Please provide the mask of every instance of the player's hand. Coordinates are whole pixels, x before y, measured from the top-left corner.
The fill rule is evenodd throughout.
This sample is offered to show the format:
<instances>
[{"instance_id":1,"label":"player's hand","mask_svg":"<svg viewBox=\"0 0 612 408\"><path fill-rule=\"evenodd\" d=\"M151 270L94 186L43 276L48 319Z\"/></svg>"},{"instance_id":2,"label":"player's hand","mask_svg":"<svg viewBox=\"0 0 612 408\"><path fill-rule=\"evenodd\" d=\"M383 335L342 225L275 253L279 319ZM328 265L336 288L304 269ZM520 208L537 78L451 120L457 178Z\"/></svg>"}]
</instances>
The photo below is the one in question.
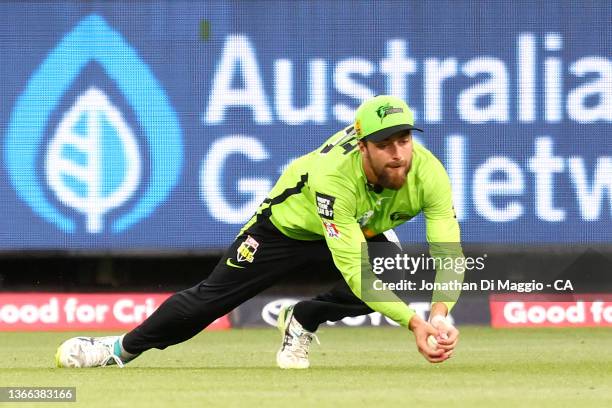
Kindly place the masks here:
<instances>
[{"instance_id":1,"label":"player's hand","mask_svg":"<svg viewBox=\"0 0 612 408\"><path fill-rule=\"evenodd\" d=\"M450 355L448 352L441 348L433 348L429 345L427 340L428 336L438 337L440 333L438 329L437 329L429 323L420 318L418 315L414 315L411 319L409 325L410 330L412 331L415 337L416 346L421 354L431 363L439 363L445 361Z\"/></svg>"},{"instance_id":2,"label":"player's hand","mask_svg":"<svg viewBox=\"0 0 612 408\"><path fill-rule=\"evenodd\" d=\"M438 344L438 348L444 350L447 357L451 356L458 342L459 334L458 329L449 322L447 318L441 315L435 315L430 317L430 324L439 331L439 336L435 337Z\"/></svg>"}]
</instances>

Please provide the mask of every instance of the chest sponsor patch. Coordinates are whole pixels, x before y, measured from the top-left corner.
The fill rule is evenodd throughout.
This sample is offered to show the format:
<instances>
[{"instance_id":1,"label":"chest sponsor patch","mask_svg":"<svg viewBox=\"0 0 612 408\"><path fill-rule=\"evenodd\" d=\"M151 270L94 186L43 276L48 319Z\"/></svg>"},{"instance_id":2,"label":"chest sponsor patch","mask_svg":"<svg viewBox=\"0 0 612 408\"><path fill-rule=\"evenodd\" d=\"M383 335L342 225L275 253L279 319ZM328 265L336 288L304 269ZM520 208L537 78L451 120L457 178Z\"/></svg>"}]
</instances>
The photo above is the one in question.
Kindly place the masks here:
<instances>
[{"instance_id":1,"label":"chest sponsor patch","mask_svg":"<svg viewBox=\"0 0 612 408\"><path fill-rule=\"evenodd\" d=\"M333 220L334 216L334 212L333 208L336 197L331 196L316 192L316 196L317 208L318 213L321 217L326 219Z\"/></svg>"}]
</instances>

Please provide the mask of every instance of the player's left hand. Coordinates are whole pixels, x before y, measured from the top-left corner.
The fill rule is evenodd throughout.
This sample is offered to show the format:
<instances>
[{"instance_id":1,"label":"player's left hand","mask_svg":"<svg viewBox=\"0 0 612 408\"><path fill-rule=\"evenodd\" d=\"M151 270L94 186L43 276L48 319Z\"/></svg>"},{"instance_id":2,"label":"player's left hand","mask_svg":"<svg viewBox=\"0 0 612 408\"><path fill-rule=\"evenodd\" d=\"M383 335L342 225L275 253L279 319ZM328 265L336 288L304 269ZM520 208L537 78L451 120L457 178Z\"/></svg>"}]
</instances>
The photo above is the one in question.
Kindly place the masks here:
<instances>
[{"instance_id":1,"label":"player's left hand","mask_svg":"<svg viewBox=\"0 0 612 408\"><path fill-rule=\"evenodd\" d=\"M445 350L444 356L449 357L451 356L458 342L459 334L459 330L449 322L447 318L441 315L435 315L430 318L431 325L438 329L439 335L435 338L438 344L438 348Z\"/></svg>"}]
</instances>

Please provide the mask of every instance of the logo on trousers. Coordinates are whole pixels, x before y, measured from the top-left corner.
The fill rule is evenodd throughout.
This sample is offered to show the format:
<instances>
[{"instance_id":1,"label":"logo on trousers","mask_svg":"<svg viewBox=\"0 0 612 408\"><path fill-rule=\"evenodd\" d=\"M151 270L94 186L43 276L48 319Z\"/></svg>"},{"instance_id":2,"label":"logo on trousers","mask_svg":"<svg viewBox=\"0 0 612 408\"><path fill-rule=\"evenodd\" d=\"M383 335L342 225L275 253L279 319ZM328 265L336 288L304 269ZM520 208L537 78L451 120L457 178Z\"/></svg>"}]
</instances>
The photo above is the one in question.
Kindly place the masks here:
<instances>
[{"instance_id":1,"label":"logo on trousers","mask_svg":"<svg viewBox=\"0 0 612 408\"><path fill-rule=\"evenodd\" d=\"M242 262L246 261L252 263L254 260L255 253L256 253L259 246L259 242L257 241L249 235L240 245L237 250L237 258L236 258L238 262Z\"/></svg>"},{"instance_id":2,"label":"logo on trousers","mask_svg":"<svg viewBox=\"0 0 612 408\"><path fill-rule=\"evenodd\" d=\"M6 136L3 155L9 178L20 199L29 205L36 214L65 232L72 233L77 231L77 219L70 215L76 211L84 216L84 229L89 233L99 233L109 229L114 233L122 232L149 216L159 204L165 201L179 178L183 161L182 136L178 118L164 90L132 46L99 15L93 14L84 19L59 42L33 74L13 109ZM138 140L124 115L100 87L90 84L60 116L59 124L52 130L49 138L44 138L50 116L59 106L61 99L84 68L92 62L101 66L133 111L146 140L150 162L144 167ZM39 157L44 161L44 176L37 174ZM110 221L108 215L111 211L119 216ZM48 194L53 194L59 206L49 199ZM146 166L148 173L146 179L143 174Z\"/></svg>"}]
</instances>

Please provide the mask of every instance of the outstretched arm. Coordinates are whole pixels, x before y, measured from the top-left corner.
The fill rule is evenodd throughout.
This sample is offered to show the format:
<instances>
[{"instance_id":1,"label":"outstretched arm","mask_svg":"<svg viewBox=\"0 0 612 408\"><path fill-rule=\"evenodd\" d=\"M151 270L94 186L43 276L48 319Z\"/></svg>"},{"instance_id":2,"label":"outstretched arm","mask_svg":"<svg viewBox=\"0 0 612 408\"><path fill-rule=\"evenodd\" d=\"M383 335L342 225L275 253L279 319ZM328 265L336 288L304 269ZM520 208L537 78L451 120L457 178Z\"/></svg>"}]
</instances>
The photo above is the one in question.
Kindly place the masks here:
<instances>
[{"instance_id":1,"label":"outstretched arm","mask_svg":"<svg viewBox=\"0 0 612 408\"><path fill-rule=\"evenodd\" d=\"M430 179L425 186L425 194L424 213L426 221L427 240L430 246L430 254L434 259L445 260L445 262L436 262L436 283L464 282L464 257L460 242L460 230L453 207L450 181L442 165L438 161L434 167L435 171L429 174ZM461 291L457 290L435 290L433 294L429 321L440 333L435 339L438 348L444 351L447 358L451 356L458 340L459 332L446 317L459 298ZM447 258L453 262L446 262Z\"/></svg>"},{"instance_id":2,"label":"outstretched arm","mask_svg":"<svg viewBox=\"0 0 612 408\"><path fill-rule=\"evenodd\" d=\"M325 188L319 188L315 185L311 185L312 192L320 212L323 234L336 266L340 271L354 294L374 310L392 319L402 326L407 327L413 332L417 347L427 360L431 362L440 362L446 359L444 350L436 350L427 344L427 339L429 335L439 336L438 330L418 316L416 312L389 290L375 290L372 283L377 279L371 269L364 236L354 216L355 197L353 192L348 189L339 181L332 184L328 179ZM329 207L333 201L333 208Z\"/></svg>"}]
</instances>

